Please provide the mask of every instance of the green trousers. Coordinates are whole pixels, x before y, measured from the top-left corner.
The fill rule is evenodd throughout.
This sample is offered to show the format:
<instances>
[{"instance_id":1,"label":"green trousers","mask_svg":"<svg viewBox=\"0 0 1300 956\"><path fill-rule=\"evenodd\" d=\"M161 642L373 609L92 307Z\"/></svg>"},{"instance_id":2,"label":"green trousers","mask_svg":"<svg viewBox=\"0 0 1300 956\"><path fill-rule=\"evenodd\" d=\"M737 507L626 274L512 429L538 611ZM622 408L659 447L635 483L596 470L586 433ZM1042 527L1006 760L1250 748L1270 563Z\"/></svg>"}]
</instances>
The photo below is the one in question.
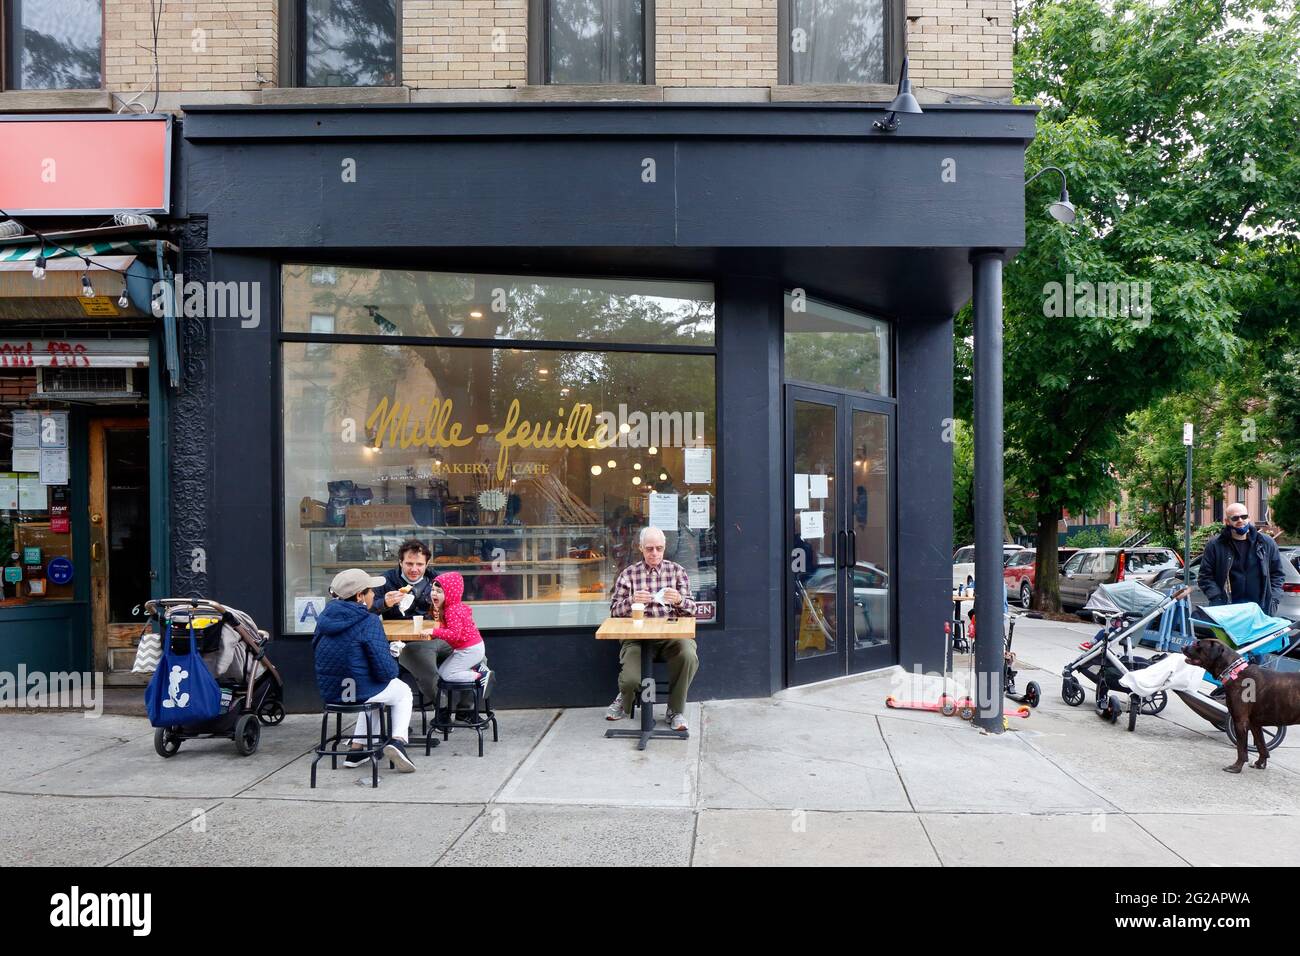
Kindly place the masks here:
<instances>
[{"instance_id":1,"label":"green trousers","mask_svg":"<svg viewBox=\"0 0 1300 956\"><path fill-rule=\"evenodd\" d=\"M675 713L684 713L689 689L699 666L695 639L654 641L621 641L619 685L625 713L631 713L633 704L641 690L641 657L643 644L649 644L655 659L668 662L670 683L669 710Z\"/></svg>"}]
</instances>

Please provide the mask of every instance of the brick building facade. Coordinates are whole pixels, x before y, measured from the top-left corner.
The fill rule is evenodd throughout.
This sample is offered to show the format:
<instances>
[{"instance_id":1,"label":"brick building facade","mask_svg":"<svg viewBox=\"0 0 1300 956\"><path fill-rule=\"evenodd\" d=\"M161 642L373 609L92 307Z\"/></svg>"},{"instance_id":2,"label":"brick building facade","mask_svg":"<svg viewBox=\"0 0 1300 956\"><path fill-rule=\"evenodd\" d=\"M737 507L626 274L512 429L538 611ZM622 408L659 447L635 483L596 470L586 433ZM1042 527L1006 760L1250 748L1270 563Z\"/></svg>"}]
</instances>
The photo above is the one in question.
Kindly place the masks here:
<instances>
[{"instance_id":1,"label":"brick building facade","mask_svg":"<svg viewBox=\"0 0 1300 956\"><path fill-rule=\"evenodd\" d=\"M861 84L794 83L780 78L779 60L790 52L780 33L791 0L659 0L648 7L646 19L647 82L638 84L545 84L529 68L541 22L528 0L401 0L397 4L397 74L389 84L308 88L295 83L292 62L293 7L290 0L192 0L162 3L157 23L158 109L176 111L184 104L219 103L243 104L567 100L730 101L887 101L897 80L897 55L888 60L886 82ZM897 0L884 6L910 61L911 77L921 103L976 98L1009 102L1011 89L1012 5L1006 0ZM0 93L0 111L150 109L154 98L154 5L145 0L103 0L102 89L21 90L9 81Z\"/></svg>"}]
</instances>

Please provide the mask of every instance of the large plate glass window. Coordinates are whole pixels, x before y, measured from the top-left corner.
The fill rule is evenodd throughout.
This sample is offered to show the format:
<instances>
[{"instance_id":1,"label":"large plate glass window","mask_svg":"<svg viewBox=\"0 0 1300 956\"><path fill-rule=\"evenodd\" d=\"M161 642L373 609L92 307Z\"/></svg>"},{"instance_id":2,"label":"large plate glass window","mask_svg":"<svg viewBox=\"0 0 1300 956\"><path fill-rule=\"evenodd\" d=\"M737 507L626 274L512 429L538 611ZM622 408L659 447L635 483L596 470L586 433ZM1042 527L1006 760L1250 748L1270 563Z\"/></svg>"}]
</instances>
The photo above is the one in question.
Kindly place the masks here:
<instances>
[{"instance_id":1,"label":"large plate glass window","mask_svg":"<svg viewBox=\"0 0 1300 956\"><path fill-rule=\"evenodd\" d=\"M710 284L453 275L339 268L335 286L313 284L311 266L288 265L283 272L284 329L300 340L283 342L285 573L285 626L290 633L309 633L333 575L347 566L381 572L397 565L397 547L409 536L423 540L434 553L431 571L456 570L467 578L467 597L482 628L593 626L607 616L610 591L619 569L639 559L635 534L652 519L667 531L667 557L685 566L706 620L717 607L717 456L715 358L709 351L654 351L663 341L712 343L713 297ZM472 326L476 338L515 339L498 343L454 344ZM334 335L310 334L327 314L335 317ZM388 344L382 322L408 337ZM547 340L546 348L530 347L527 337ZM555 338L587 339L557 348Z\"/></svg>"},{"instance_id":2,"label":"large plate glass window","mask_svg":"<svg viewBox=\"0 0 1300 956\"><path fill-rule=\"evenodd\" d=\"M299 32L302 84L309 87L395 85L397 81L397 23L396 0L299 0Z\"/></svg>"},{"instance_id":3,"label":"large plate glass window","mask_svg":"<svg viewBox=\"0 0 1300 956\"><path fill-rule=\"evenodd\" d=\"M645 82L646 32L645 0L545 0L545 82L555 84L640 84Z\"/></svg>"},{"instance_id":4,"label":"large plate glass window","mask_svg":"<svg viewBox=\"0 0 1300 956\"><path fill-rule=\"evenodd\" d=\"M103 14L100 0L8 0L4 31L6 39L5 59L8 65L7 88L25 90L97 89L102 86L101 52L102 48Z\"/></svg>"}]
</instances>

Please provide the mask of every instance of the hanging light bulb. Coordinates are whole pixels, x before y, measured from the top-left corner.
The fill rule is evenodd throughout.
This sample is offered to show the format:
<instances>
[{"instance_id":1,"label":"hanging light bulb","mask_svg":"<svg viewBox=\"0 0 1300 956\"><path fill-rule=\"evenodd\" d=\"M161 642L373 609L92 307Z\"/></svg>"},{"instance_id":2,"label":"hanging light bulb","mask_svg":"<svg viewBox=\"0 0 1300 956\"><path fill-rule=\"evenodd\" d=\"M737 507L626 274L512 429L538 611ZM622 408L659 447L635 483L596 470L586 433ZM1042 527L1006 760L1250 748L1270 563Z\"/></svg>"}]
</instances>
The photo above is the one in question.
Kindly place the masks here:
<instances>
[{"instance_id":1,"label":"hanging light bulb","mask_svg":"<svg viewBox=\"0 0 1300 956\"><path fill-rule=\"evenodd\" d=\"M83 297L91 298L94 297L95 293L87 274L83 273L81 278L82 292Z\"/></svg>"},{"instance_id":2,"label":"hanging light bulb","mask_svg":"<svg viewBox=\"0 0 1300 956\"><path fill-rule=\"evenodd\" d=\"M130 305L130 300L126 290L124 289L117 301L117 304L120 309L127 309Z\"/></svg>"},{"instance_id":3,"label":"hanging light bulb","mask_svg":"<svg viewBox=\"0 0 1300 956\"><path fill-rule=\"evenodd\" d=\"M46 258L42 255L38 255L36 259L32 272L33 279L38 280L44 280L46 273Z\"/></svg>"}]
</instances>

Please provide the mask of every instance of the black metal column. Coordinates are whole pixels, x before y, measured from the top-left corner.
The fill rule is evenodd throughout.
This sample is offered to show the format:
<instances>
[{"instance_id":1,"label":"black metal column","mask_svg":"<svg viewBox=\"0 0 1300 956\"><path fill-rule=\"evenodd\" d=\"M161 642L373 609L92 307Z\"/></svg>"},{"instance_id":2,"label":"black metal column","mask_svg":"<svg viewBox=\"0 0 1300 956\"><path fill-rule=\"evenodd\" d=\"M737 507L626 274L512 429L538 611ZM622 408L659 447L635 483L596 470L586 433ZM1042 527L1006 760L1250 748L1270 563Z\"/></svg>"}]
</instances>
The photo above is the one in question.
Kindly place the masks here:
<instances>
[{"instance_id":1,"label":"black metal column","mask_svg":"<svg viewBox=\"0 0 1300 956\"><path fill-rule=\"evenodd\" d=\"M977 622L975 649L977 724L991 733L1003 732L1003 693L1002 678L1004 646L1002 557L1003 553L1003 368L1002 262L1000 250L982 250L973 254L974 394L974 459L975 614Z\"/></svg>"}]
</instances>

